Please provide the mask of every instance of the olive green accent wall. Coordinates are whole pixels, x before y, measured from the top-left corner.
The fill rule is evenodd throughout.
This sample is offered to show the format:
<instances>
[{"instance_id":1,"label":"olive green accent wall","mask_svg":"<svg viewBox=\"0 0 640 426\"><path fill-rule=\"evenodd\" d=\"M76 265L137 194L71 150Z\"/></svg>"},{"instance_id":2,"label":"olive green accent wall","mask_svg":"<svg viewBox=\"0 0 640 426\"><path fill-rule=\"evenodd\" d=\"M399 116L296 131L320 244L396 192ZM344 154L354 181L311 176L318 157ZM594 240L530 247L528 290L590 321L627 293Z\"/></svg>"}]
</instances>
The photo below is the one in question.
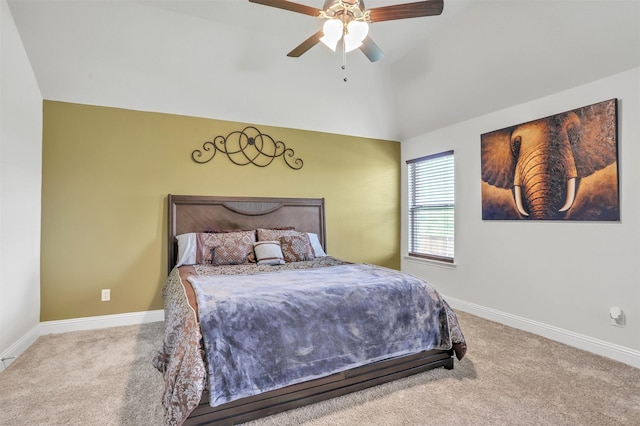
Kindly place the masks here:
<instances>
[{"instance_id":1,"label":"olive green accent wall","mask_svg":"<svg viewBox=\"0 0 640 426\"><path fill-rule=\"evenodd\" d=\"M266 168L235 165L220 153L209 163L201 165L191 161L191 152L216 136L242 129L250 124L191 117L49 101L44 101L41 273L41 321L163 309L161 293L166 277L167 194L297 197L324 197L326 202L327 248L331 255L346 260L372 263L396 269L400 267L400 146L398 142L257 125L262 132L284 142L304 163L302 170L292 170L279 158ZM111 302L100 302L100 289L111 288Z\"/></svg>"}]
</instances>

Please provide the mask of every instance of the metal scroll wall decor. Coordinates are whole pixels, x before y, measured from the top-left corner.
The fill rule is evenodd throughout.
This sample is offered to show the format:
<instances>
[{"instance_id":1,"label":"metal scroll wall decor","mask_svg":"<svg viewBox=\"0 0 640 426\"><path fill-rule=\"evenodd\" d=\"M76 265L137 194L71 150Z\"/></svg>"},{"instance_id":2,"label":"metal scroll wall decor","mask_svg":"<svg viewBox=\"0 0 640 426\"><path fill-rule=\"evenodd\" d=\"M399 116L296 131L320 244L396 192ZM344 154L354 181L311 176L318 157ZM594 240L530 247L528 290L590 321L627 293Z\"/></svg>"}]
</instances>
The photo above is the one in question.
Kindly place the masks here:
<instances>
[{"instance_id":1,"label":"metal scroll wall decor","mask_svg":"<svg viewBox=\"0 0 640 426\"><path fill-rule=\"evenodd\" d=\"M234 131L225 136L217 136L211 141L205 142L201 149L194 150L191 155L194 162L201 164L207 163L213 159L218 152L227 156L232 163L242 166L252 164L259 167L269 166L276 158L281 157L287 166L295 170L302 169L303 161L299 158L294 158L294 150L285 146L284 142L275 140L270 136L263 133L253 126L249 126L240 131Z\"/></svg>"}]
</instances>

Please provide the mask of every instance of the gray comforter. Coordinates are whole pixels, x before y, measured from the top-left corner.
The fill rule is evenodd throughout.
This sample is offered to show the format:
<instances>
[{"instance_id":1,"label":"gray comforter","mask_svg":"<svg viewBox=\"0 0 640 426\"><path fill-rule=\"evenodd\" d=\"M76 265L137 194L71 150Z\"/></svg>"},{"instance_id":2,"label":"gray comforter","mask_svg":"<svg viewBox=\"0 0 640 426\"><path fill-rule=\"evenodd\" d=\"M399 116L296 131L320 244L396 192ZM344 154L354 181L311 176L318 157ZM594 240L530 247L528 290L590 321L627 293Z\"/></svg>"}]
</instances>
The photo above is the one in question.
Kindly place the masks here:
<instances>
[{"instance_id":1,"label":"gray comforter","mask_svg":"<svg viewBox=\"0 0 640 426\"><path fill-rule=\"evenodd\" d=\"M211 406L215 406L241 398L345 370L379 360L431 349L450 349L452 345L446 304L429 284L413 276L389 269L362 264L351 264L308 270L289 270L249 275L227 276L193 276L189 278L197 297L200 322L206 349Z\"/></svg>"}]
</instances>

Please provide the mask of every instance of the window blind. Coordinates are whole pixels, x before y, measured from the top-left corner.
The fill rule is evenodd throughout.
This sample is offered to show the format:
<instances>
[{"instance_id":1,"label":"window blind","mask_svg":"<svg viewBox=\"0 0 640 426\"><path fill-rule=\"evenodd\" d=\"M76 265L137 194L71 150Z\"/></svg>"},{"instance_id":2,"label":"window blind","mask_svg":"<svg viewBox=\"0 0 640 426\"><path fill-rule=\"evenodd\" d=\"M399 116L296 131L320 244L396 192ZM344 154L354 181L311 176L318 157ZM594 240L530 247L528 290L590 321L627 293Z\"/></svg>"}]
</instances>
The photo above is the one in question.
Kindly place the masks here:
<instances>
[{"instance_id":1,"label":"window blind","mask_svg":"<svg viewBox=\"0 0 640 426\"><path fill-rule=\"evenodd\" d=\"M408 161L409 223L408 229L409 255L453 263L454 259L454 160L453 150Z\"/></svg>"}]
</instances>

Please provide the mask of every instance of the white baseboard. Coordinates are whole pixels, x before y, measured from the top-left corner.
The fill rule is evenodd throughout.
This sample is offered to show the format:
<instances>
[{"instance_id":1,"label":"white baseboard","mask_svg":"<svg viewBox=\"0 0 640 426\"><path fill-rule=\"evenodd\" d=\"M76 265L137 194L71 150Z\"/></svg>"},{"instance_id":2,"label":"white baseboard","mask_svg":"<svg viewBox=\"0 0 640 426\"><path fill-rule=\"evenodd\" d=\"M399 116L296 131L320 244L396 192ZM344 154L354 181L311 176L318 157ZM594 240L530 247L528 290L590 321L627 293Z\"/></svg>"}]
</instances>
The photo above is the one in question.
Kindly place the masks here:
<instances>
[{"instance_id":1,"label":"white baseboard","mask_svg":"<svg viewBox=\"0 0 640 426\"><path fill-rule=\"evenodd\" d=\"M155 310L153 311L148 311L80 318L52 321L41 322L5 351L0 354L0 359L5 361L0 362L0 373L14 361L14 360L26 350L36 341L38 337L49 334L56 334L75 331L79 331L119 326L134 325L164 320L164 310Z\"/></svg>"},{"instance_id":2,"label":"white baseboard","mask_svg":"<svg viewBox=\"0 0 640 426\"><path fill-rule=\"evenodd\" d=\"M55 334L74 331L90 330L117 326L134 325L164 320L164 310L157 310L153 311L148 311L109 315L78 318L63 320L40 322L40 335Z\"/></svg>"},{"instance_id":3,"label":"white baseboard","mask_svg":"<svg viewBox=\"0 0 640 426\"><path fill-rule=\"evenodd\" d=\"M17 341L6 350L0 354L0 373L7 367L20 355L34 343L40 335L39 332L39 325L36 325Z\"/></svg>"},{"instance_id":4,"label":"white baseboard","mask_svg":"<svg viewBox=\"0 0 640 426\"><path fill-rule=\"evenodd\" d=\"M454 298L444 296L445 300L449 303L452 308L473 314L480 317L522 330L580 349L622 362L640 369L640 351L583 335L553 326L496 310Z\"/></svg>"}]
</instances>

